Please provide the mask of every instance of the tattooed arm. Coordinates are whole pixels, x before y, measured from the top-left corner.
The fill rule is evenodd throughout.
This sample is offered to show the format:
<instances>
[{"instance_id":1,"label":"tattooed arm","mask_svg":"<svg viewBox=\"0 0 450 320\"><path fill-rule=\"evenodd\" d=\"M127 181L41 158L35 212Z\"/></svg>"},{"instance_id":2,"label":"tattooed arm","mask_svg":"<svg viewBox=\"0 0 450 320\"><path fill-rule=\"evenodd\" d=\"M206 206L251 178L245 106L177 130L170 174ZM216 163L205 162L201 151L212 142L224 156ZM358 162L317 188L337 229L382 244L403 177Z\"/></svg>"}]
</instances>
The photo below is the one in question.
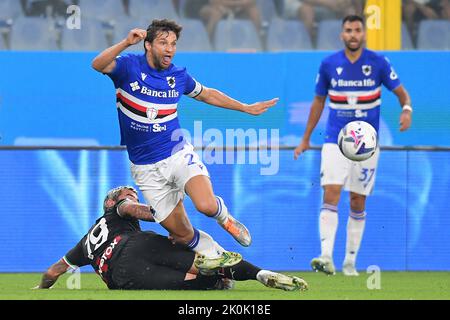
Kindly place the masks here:
<instances>
[{"instance_id":1,"label":"tattooed arm","mask_svg":"<svg viewBox=\"0 0 450 320\"><path fill-rule=\"evenodd\" d=\"M123 201L118 207L118 213L123 217L128 217L137 219L145 221L153 222L155 221L153 215L154 209L150 206L145 205L143 204L130 201Z\"/></svg>"},{"instance_id":2,"label":"tattooed arm","mask_svg":"<svg viewBox=\"0 0 450 320\"><path fill-rule=\"evenodd\" d=\"M83 238L69 251L60 259L57 262L50 266L42 276L40 284L32 289L47 289L52 287L57 281L60 276L70 269L75 270L83 266L89 265L91 261L89 258L84 255L83 246L84 248L85 238Z\"/></svg>"},{"instance_id":3,"label":"tattooed arm","mask_svg":"<svg viewBox=\"0 0 450 320\"><path fill-rule=\"evenodd\" d=\"M34 289L47 289L53 286L59 277L60 275L64 274L67 270L69 266L67 264L63 259L60 259L60 260L51 266L42 276L42 277L41 281L39 285L33 288Z\"/></svg>"}]
</instances>

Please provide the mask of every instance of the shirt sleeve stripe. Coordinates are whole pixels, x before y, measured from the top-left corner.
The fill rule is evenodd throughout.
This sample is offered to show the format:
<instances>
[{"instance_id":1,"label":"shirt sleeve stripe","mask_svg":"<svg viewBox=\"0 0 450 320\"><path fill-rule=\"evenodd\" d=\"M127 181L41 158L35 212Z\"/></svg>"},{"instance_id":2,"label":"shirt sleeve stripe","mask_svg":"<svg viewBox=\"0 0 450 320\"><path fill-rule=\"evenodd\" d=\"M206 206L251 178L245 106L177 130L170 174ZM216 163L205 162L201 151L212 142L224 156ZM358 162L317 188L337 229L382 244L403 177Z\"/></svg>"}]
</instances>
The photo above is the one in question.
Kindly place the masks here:
<instances>
[{"instance_id":1,"label":"shirt sleeve stripe","mask_svg":"<svg viewBox=\"0 0 450 320\"><path fill-rule=\"evenodd\" d=\"M71 264L67 258L66 257L65 255L63 258L62 258L65 263L71 268L73 269L77 269L78 267L78 266Z\"/></svg>"}]
</instances>

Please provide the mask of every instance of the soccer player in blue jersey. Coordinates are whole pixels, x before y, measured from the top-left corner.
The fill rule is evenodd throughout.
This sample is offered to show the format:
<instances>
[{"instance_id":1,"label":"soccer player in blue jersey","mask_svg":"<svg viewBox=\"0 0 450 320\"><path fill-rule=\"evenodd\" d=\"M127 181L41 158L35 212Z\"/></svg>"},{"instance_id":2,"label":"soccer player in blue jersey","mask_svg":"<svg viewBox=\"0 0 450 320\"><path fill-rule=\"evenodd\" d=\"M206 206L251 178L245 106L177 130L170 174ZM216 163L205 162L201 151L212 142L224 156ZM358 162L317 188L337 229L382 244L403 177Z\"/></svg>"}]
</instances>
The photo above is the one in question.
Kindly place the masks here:
<instances>
[{"instance_id":1,"label":"soccer player in blue jersey","mask_svg":"<svg viewBox=\"0 0 450 320\"><path fill-rule=\"evenodd\" d=\"M410 128L412 111L410 98L389 61L383 56L364 48L365 37L364 20L358 16L353 15L343 18L341 38L346 48L329 56L322 61L316 81L316 89L307 124L302 140L293 153L296 160L299 155L310 147L310 137L319 120L325 105L327 94L329 98L329 114L321 157L321 184L324 191L323 204L320 211L319 228L321 244L321 255L311 261L312 268L327 274L335 274L333 255L334 242L338 223L337 207L343 187L350 192L350 213L347 225L346 253L342 270L345 276L358 276L355 264L364 230L366 213L365 208L366 198L372 191L376 175L379 150L368 160L360 162L351 161L342 155L337 145L338 132L349 122L359 120L368 122L378 131L379 125L381 98L381 85L394 92L402 108L400 116L400 132Z\"/></svg>"},{"instance_id":2,"label":"soccer player in blue jersey","mask_svg":"<svg viewBox=\"0 0 450 320\"><path fill-rule=\"evenodd\" d=\"M176 44L182 29L176 22L165 20L154 20L147 30L134 29L129 32L127 38L100 53L92 62L92 68L107 75L113 80L116 90L117 106L121 135L121 144L126 145L131 165L132 176L145 197L147 203L153 207L157 213L154 218L168 231L176 242L184 244L205 257L203 268L207 269L236 264L243 258L238 254L223 251L210 235L192 227L183 205L184 194L189 195L198 211L213 218L243 246L249 246L251 242L250 233L244 225L231 216L222 198L214 194L207 169L193 149L192 145L185 141L180 133L180 127L177 115L177 108L179 100L183 94L211 105L256 115L263 113L276 104L277 98L268 101L246 104L231 98L217 90L204 86L193 78L185 69L171 64L176 52ZM120 55L123 50L144 40L145 53L140 55Z\"/></svg>"}]
</instances>

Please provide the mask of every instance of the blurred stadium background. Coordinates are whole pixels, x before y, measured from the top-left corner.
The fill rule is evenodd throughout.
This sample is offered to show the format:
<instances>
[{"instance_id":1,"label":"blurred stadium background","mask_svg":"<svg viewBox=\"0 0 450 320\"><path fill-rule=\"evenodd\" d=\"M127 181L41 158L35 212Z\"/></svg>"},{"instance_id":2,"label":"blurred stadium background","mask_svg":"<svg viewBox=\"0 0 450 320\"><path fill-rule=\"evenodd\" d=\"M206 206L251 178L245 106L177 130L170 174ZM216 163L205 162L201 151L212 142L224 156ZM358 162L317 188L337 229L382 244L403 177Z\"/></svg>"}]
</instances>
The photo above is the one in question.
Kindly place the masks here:
<instances>
[{"instance_id":1,"label":"blurred stadium background","mask_svg":"<svg viewBox=\"0 0 450 320\"><path fill-rule=\"evenodd\" d=\"M98 52L121 39L134 27L146 28L153 18L171 17L184 26L174 63L188 67L189 72L204 85L217 88L247 103L279 96L279 105L260 117L252 117L207 106L185 97L181 101L180 123L193 135L200 120L203 132L213 127L225 135L226 129L279 129L279 137L270 136L287 149L280 150L278 175L260 176L261 164L212 164L208 166L216 192L225 198L232 212L250 228L255 242L248 248L241 248L212 221L205 218L188 202L187 207L192 224L210 233L227 249L241 251L250 262L275 270L309 270L309 260L319 253L318 212L322 201L319 180L320 152L312 149L294 163L291 147L297 144L305 127L314 89L314 81L321 60L333 50L341 49L339 38L341 11L321 11L309 32L304 22L286 9L284 1L260 0L253 1L261 17L259 27L242 12L229 12L218 23L213 34L208 34L199 12L208 1L120 0L38 1L0 0L0 198L2 206L0 229L0 272L40 272L63 255L80 239L100 212L102 200L107 190L117 185L132 184L126 151L120 147L113 83L90 68L91 61ZM398 131L399 104L393 95L384 90L380 138L382 146L387 147L381 155L375 192L368 202L368 221L358 260L359 270L375 264L383 270L410 271L450 271L450 216L446 210L450 196L450 17L444 18L448 1L403 1L403 8L417 8L403 13L400 49L385 51L412 97L414 111L412 128L403 134ZM345 194L340 205L340 218L335 251L335 261L339 269L344 253L348 198ZM80 5L81 29L69 30L66 23L72 14L65 11L70 4ZM325 126L326 111L311 140L320 147ZM426 5L437 13L429 17L420 5ZM159 226L143 224L147 228L166 233ZM142 43L132 50L142 51Z\"/></svg>"}]
</instances>

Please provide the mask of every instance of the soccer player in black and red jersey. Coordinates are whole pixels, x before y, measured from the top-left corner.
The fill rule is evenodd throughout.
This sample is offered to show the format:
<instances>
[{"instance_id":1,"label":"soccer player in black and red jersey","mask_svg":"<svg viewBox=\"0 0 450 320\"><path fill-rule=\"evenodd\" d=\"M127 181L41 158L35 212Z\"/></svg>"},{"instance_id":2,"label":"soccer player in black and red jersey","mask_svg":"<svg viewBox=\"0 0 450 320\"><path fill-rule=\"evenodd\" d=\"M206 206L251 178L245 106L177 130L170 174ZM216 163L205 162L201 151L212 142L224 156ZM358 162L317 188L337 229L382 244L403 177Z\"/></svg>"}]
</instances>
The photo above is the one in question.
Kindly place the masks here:
<instances>
[{"instance_id":1,"label":"soccer player in black and red jersey","mask_svg":"<svg viewBox=\"0 0 450 320\"><path fill-rule=\"evenodd\" d=\"M138 220L153 221L153 208L143 204L139 203L137 192L133 187L121 186L109 191L105 198L103 207L104 213L89 230L87 234L63 257L49 268L43 275L41 282L36 288L44 289L52 287L59 277L69 269L91 265L110 289L127 289L132 290L145 289L186 290L221 289L230 288L233 281L256 280L269 287L282 289L287 291L307 289L307 284L303 279L261 269L244 260L233 266L219 269L204 275L199 270L195 265L195 261L200 256L186 246L175 243L169 238L150 231L142 231Z\"/></svg>"}]
</instances>

